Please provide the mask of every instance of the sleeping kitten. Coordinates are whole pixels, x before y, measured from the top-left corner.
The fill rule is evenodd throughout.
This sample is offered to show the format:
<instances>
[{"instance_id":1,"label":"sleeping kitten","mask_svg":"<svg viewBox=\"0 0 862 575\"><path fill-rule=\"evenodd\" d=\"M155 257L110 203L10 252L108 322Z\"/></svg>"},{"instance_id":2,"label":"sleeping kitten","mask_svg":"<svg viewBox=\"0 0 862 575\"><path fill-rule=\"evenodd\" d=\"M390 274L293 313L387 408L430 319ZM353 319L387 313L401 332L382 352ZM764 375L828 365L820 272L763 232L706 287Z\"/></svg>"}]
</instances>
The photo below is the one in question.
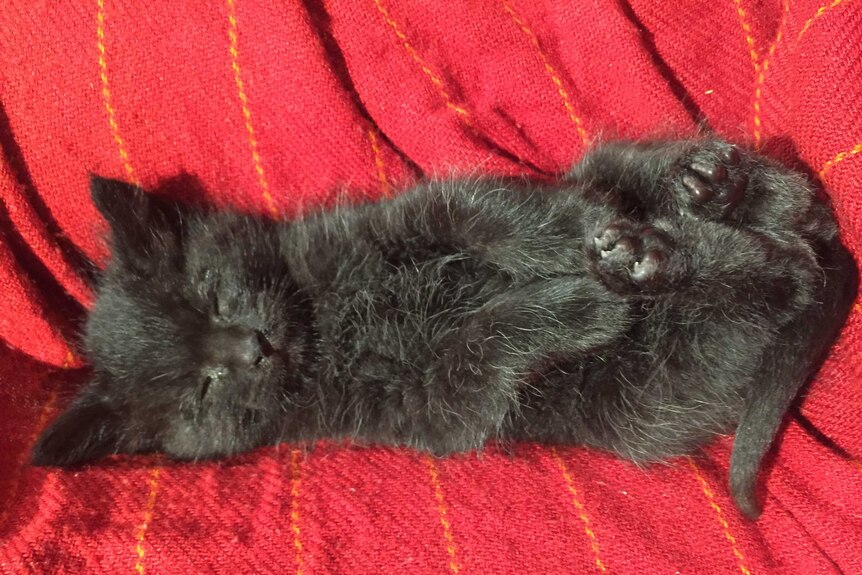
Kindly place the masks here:
<instances>
[{"instance_id":1,"label":"sleeping kitten","mask_svg":"<svg viewBox=\"0 0 862 575\"><path fill-rule=\"evenodd\" d=\"M844 321L856 289L855 265L838 240L835 219L800 176L718 139L640 143L618 142L595 148L557 185L496 180L432 182L380 203L339 208L291 222L278 222L177 204L121 182L92 178L92 198L110 225L113 257L102 277L84 340L94 371L93 380L36 443L32 460L41 465L72 465L116 453L161 451L181 460L219 457L278 442L347 437L366 442L408 446L440 455L479 448L492 439L590 445L642 462L688 453L718 434L737 430L729 481L738 506L751 518L760 512L754 493L757 470L795 394L815 370Z\"/></svg>"}]
</instances>

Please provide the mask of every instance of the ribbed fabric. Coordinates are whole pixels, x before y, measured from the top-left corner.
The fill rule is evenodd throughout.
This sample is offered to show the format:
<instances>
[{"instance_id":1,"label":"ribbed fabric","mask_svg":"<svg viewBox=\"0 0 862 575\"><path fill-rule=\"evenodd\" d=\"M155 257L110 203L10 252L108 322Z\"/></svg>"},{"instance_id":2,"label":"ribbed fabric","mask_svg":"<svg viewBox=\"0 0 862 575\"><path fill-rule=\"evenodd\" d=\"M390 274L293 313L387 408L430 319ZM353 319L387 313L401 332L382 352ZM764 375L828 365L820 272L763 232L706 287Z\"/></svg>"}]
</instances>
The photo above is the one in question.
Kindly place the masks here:
<instances>
[{"instance_id":1,"label":"ribbed fabric","mask_svg":"<svg viewBox=\"0 0 862 575\"><path fill-rule=\"evenodd\" d=\"M436 462L411 452L323 444L308 454L291 446L264 449L221 463L176 465L152 458L119 458L79 471L38 470L25 464L36 435L87 375L73 347L77 322L92 299L81 261L104 261L103 226L88 198L88 171L153 186L185 172L205 184L204 200L286 218L347 193L361 199L396 194L418 178L453 173L554 175L576 160L590 142L617 135L690 134L704 127L808 169L833 199L847 243L858 257L862 243L862 6L849 0L654 2L410 2L406 0L306 0L302 2L94 0L86 3L11 2L0 11L0 230L0 573L655 573L862 573L862 466L827 449L790 421L764 474L765 513L757 524L744 521L733 507L725 487L729 441L719 441L704 455L642 470L599 452L521 445L512 456L495 450ZM862 454L862 310L858 304L843 335L801 406L806 418L856 458Z\"/></svg>"}]
</instances>

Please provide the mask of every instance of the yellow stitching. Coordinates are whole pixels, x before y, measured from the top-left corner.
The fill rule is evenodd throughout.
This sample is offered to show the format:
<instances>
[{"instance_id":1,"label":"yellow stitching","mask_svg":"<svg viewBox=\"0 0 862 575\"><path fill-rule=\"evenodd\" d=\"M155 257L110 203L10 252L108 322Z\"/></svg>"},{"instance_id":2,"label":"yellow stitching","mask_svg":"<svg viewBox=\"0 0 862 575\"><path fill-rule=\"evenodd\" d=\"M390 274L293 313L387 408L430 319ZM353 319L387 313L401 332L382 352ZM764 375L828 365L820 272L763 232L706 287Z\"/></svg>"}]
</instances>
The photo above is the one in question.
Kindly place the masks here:
<instances>
[{"instance_id":1,"label":"yellow stitching","mask_svg":"<svg viewBox=\"0 0 862 575\"><path fill-rule=\"evenodd\" d=\"M759 57L755 46L755 42L752 33L751 27L747 20L747 14L743 7L742 8L741 0L734 0L735 7L744 33L746 42L749 49L749 54L756 73L759 67Z\"/></svg>"},{"instance_id":2,"label":"yellow stitching","mask_svg":"<svg viewBox=\"0 0 862 575\"><path fill-rule=\"evenodd\" d=\"M701 488L710 506L714 510L718 522L722 528L723 534L731 546L732 552L737 560L739 571L744 575L751 575L751 571L745 566L746 560L736 544L736 539L731 533L729 524L724 518L722 510L715 500L714 494L692 458L688 457L687 459L691 469Z\"/></svg>"},{"instance_id":3,"label":"yellow stitching","mask_svg":"<svg viewBox=\"0 0 862 575\"><path fill-rule=\"evenodd\" d=\"M391 27L395 34L402 43L402 45L411 57L419 66L423 72L437 89L447 108L454 112L464 124L471 128L474 128L468 111L462 107L455 104L452 98L445 88L442 80L425 62L408 40L407 36L402 32L399 25L392 17L380 0L374 0L375 5L387 24Z\"/></svg>"},{"instance_id":4,"label":"yellow stitching","mask_svg":"<svg viewBox=\"0 0 862 575\"><path fill-rule=\"evenodd\" d=\"M511 17L514 22L527 37L534 48L543 65L546 72L556 87L558 93L562 100L569 119L574 123L578 134L584 145L589 145L590 138L585 129L582 121L575 111L567 91L564 87L558 73L551 63L549 58L542 49L538 39L534 33L516 13L507 0L501 0L502 7Z\"/></svg>"},{"instance_id":5,"label":"yellow stitching","mask_svg":"<svg viewBox=\"0 0 862 575\"><path fill-rule=\"evenodd\" d=\"M383 161L382 155L378 143L376 131L373 127L369 127L366 133L373 153L377 176L383 196L387 197L391 196L391 185L388 179Z\"/></svg>"},{"instance_id":6,"label":"yellow stitching","mask_svg":"<svg viewBox=\"0 0 862 575\"><path fill-rule=\"evenodd\" d=\"M780 22L775 37L768 50L767 54L764 58L757 73L756 82L754 104L754 116L753 120L754 128L753 132L755 148L760 148L762 134L761 123L761 105L762 89L771 59L775 51L778 44L781 40L789 11L789 0L783 0L782 5L782 13Z\"/></svg>"},{"instance_id":7,"label":"yellow stitching","mask_svg":"<svg viewBox=\"0 0 862 575\"><path fill-rule=\"evenodd\" d=\"M831 170L836 165L843 161L852 157L862 152L862 142L853 147L852 149L838 153L835 157L825 163L819 171L818 174L821 179L823 179L827 171Z\"/></svg>"},{"instance_id":8,"label":"yellow stitching","mask_svg":"<svg viewBox=\"0 0 862 575\"><path fill-rule=\"evenodd\" d=\"M824 15L828 11L842 4L843 0L834 0L828 5L822 6L816 11L814 15L805 22L797 37L797 42L804 35L817 19Z\"/></svg>"},{"instance_id":9,"label":"yellow stitching","mask_svg":"<svg viewBox=\"0 0 862 575\"><path fill-rule=\"evenodd\" d=\"M111 95L108 77L106 58L104 23L105 23L104 0L97 0L98 9L97 14L97 46L99 53L100 78L102 85L101 93L105 109L108 115L108 122L121 159L129 180L136 185L141 185L136 176L123 140L120 134L115 111L111 103ZM144 559L146 554L144 545L147 531L152 520L158 492L160 468L156 467L152 469L148 482L149 492L142 522L137 528L135 536L136 540L135 551L137 558L135 565L135 571L140 575L145 573ZM74 358L69 350L64 363L64 368L72 364Z\"/></svg>"},{"instance_id":10,"label":"yellow stitching","mask_svg":"<svg viewBox=\"0 0 862 575\"><path fill-rule=\"evenodd\" d=\"M582 523L584 532L589 540L591 549L594 557L594 563L600 573L607 573L607 568L601 558L600 549L596 535L591 526L589 518L586 512L586 509L580 500L579 495L572 478L564 461L555 448L551 448L551 453L564 479L567 489L571 496L571 502L577 512L578 516Z\"/></svg>"},{"instance_id":11,"label":"yellow stitching","mask_svg":"<svg viewBox=\"0 0 862 575\"><path fill-rule=\"evenodd\" d=\"M236 11L235 0L227 0L229 26L228 30L229 42L229 50L231 57L231 65L247 133L249 146L253 164L267 209L273 218L278 218L278 213L274 201L270 193L269 186L258 150L258 142L256 138L247 97L239 63L238 41Z\"/></svg>"},{"instance_id":12,"label":"yellow stitching","mask_svg":"<svg viewBox=\"0 0 862 575\"><path fill-rule=\"evenodd\" d=\"M104 0L97 0L97 46L99 53L98 63L100 70L100 77L102 86L101 93L105 110L108 116L108 122L111 129L112 136L117 146L120 157L129 180L136 185L141 185L136 176L123 140L120 134L115 111L111 103L111 95L107 70L104 25L105 21Z\"/></svg>"},{"instance_id":13,"label":"yellow stitching","mask_svg":"<svg viewBox=\"0 0 862 575\"><path fill-rule=\"evenodd\" d=\"M49 420L55 408L56 401L58 397L57 385L53 385L50 390L49 396L41 408L39 418L28 443L32 446L34 444ZM62 365L62 370L67 370L71 369L76 359L72 351L67 348L66 356ZM24 453L21 463L22 466L26 461L29 451Z\"/></svg>"},{"instance_id":14,"label":"yellow stitching","mask_svg":"<svg viewBox=\"0 0 862 575\"><path fill-rule=\"evenodd\" d=\"M459 573L462 567L457 561L456 548L450 522L448 518L448 512L436 464L430 456L424 456L428 467L437 507L437 511L442 528L446 546L446 550L449 557L449 568L451 572L455 574Z\"/></svg>"},{"instance_id":15,"label":"yellow stitching","mask_svg":"<svg viewBox=\"0 0 862 575\"><path fill-rule=\"evenodd\" d=\"M160 468L156 467L151 470L148 482L149 490L142 522L137 528L135 537L137 542L135 548L137 558L135 566L135 571L140 575L144 575L145 571L144 561L145 555L145 545L146 534L149 528L153 518L159 487Z\"/></svg>"},{"instance_id":16,"label":"yellow stitching","mask_svg":"<svg viewBox=\"0 0 862 575\"><path fill-rule=\"evenodd\" d=\"M58 397L58 392L55 384L49 392L49 396L43 405L34 431L28 444L33 445L45 427L53 412L56 406L56 401ZM22 465L26 462L27 453L26 451L23 458ZM68 369L64 364L63 369Z\"/></svg>"},{"instance_id":17,"label":"yellow stitching","mask_svg":"<svg viewBox=\"0 0 862 575\"><path fill-rule=\"evenodd\" d=\"M474 124L470 114L465 108L456 104L446 89L442 80L423 59L409 41L407 37L382 3L382 0L374 0L376 7L385 21L392 29L404 48L410 56L437 89L439 95L447 108L456 114L458 118L472 133L480 138L485 138ZM516 157L517 164L530 168L521 157Z\"/></svg>"},{"instance_id":18,"label":"yellow stitching","mask_svg":"<svg viewBox=\"0 0 862 575\"><path fill-rule=\"evenodd\" d=\"M293 534L293 543L295 551L296 567L296 575L302 575L303 571L303 547L301 537L300 522L299 497L301 486L301 469L300 462L301 452L295 449L291 451L291 458L290 467L291 475L290 492L291 496L290 513L290 529Z\"/></svg>"}]
</instances>

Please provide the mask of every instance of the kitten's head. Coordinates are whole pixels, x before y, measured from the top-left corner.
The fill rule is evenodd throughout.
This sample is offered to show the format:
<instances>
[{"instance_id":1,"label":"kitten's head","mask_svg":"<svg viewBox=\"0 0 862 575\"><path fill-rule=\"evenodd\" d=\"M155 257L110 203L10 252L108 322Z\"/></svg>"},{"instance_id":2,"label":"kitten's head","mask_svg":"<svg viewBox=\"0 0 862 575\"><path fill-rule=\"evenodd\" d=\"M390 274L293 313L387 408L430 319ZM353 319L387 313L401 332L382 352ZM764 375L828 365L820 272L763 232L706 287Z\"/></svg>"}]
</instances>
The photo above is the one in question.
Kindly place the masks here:
<instances>
[{"instance_id":1,"label":"kitten's head","mask_svg":"<svg viewBox=\"0 0 862 575\"><path fill-rule=\"evenodd\" d=\"M161 451L178 458L206 458L246 450L274 439L280 417L308 368L310 311L292 283L279 240L278 224L231 214L210 214L184 208L121 182L96 178L92 182L93 200L110 225L112 258L104 273L87 323L85 343L95 376L63 415L42 435L32 454L35 464L74 464L114 453Z\"/></svg>"}]
</instances>

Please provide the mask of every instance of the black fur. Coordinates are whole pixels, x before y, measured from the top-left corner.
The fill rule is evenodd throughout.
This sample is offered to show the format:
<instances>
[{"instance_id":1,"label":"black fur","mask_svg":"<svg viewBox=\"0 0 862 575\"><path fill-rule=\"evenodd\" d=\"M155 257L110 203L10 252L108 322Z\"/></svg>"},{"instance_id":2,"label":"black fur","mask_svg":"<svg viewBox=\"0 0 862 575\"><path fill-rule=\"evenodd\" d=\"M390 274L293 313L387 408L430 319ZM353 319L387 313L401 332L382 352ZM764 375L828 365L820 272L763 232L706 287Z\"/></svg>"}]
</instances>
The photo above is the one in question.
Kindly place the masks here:
<instances>
[{"instance_id":1,"label":"black fur","mask_svg":"<svg viewBox=\"0 0 862 575\"><path fill-rule=\"evenodd\" d=\"M441 455L481 447L491 439L591 445L642 463L690 452L720 433L737 430L731 468L732 493L743 512L753 517L760 513L754 491L757 470L793 397L814 371L843 323L856 289L855 265L839 241L833 216L801 176L719 140L619 142L595 148L557 185L495 180L449 181L423 184L390 201L331 210L289 223L178 205L118 181L93 178L92 197L111 226L113 258L103 275L84 339L95 377L62 416L41 437L32 454L37 464L70 465L113 453L161 451L180 459L217 458L275 442L347 437L366 442L404 445Z\"/></svg>"}]
</instances>

